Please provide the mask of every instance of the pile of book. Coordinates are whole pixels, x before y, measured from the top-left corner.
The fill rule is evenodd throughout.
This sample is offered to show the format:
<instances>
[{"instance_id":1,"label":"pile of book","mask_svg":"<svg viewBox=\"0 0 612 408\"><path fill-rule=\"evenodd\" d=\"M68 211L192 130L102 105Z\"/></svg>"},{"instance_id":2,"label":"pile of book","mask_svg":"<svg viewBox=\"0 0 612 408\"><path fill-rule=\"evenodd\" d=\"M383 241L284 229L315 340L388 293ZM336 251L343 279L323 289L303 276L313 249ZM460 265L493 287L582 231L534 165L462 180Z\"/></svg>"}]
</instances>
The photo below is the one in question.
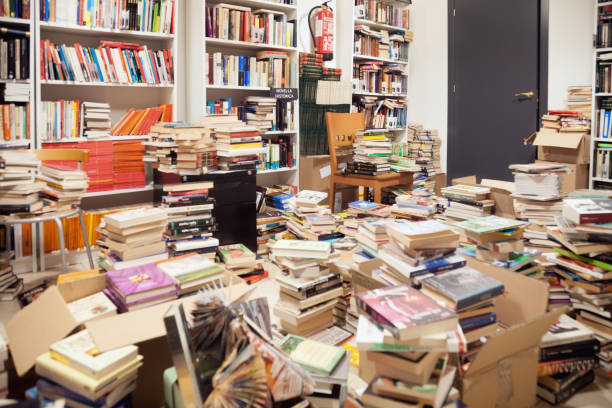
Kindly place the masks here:
<instances>
[{"instance_id":1,"label":"pile of book","mask_svg":"<svg viewBox=\"0 0 612 408\"><path fill-rule=\"evenodd\" d=\"M484 216L493 213L495 206L495 201L490 198L491 188L483 187L479 187L467 185L455 185L453 186L445 187L441 189L442 195L447 199L445 215L449 220L466 220Z\"/></svg>"},{"instance_id":2,"label":"pile of book","mask_svg":"<svg viewBox=\"0 0 612 408\"><path fill-rule=\"evenodd\" d=\"M272 188L258 187L261 191L262 194L265 201L266 208L286 211L291 210L290 200L295 196L288 193L279 188Z\"/></svg>"},{"instance_id":3,"label":"pile of book","mask_svg":"<svg viewBox=\"0 0 612 408\"><path fill-rule=\"evenodd\" d=\"M189 253L187 254L171 258L157 262L157 267L163 272L174 280L178 289L177 295L180 297L192 295L215 279L218 279L224 270L222 266L218 265L208 258L196 253Z\"/></svg>"},{"instance_id":4,"label":"pile of book","mask_svg":"<svg viewBox=\"0 0 612 408\"><path fill-rule=\"evenodd\" d=\"M375 176L388 173L390 169L388 159L391 155L391 144L384 130L376 129L378 130L366 130L357 132L354 142L354 150L353 161L348 163L344 172L348 174L355 174Z\"/></svg>"},{"instance_id":5,"label":"pile of book","mask_svg":"<svg viewBox=\"0 0 612 408\"><path fill-rule=\"evenodd\" d=\"M571 110L550 110L542 116L542 129L552 129L562 133L588 133L590 130L590 116L586 118L582 112ZM589 106L589 113L590 111L590 104Z\"/></svg>"},{"instance_id":6,"label":"pile of book","mask_svg":"<svg viewBox=\"0 0 612 408\"><path fill-rule=\"evenodd\" d=\"M174 83L174 70L172 50L168 49L153 51L144 46L134 43L107 41L101 41L99 48L89 47L84 47L77 43L72 46L54 44L48 40L44 40L41 45L41 79L67 81L84 82L125 83L134 84L138 83L170 85ZM91 64L80 64L79 61L92 61L91 55L95 55Z\"/></svg>"},{"instance_id":7,"label":"pile of book","mask_svg":"<svg viewBox=\"0 0 612 408\"><path fill-rule=\"evenodd\" d=\"M217 247L220 261L224 264L226 270L233 274L242 278L248 278L257 275L263 275L265 272L262 265L257 262L255 254L243 244L239 243L235 244L225 245Z\"/></svg>"},{"instance_id":8,"label":"pile of book","mask_svg":"<svg viewBox=\"0 0 612 408\"><path fill-rule=\"evenodd\" d=\"M36 382L36 392L42 400L57 401L72 406L120 406L131 403L130 395L136 388L138 369L142 364L143 357L138 354L138 346L131 345L104 352L99 352L88 331L83 330L51 345L49 351L41 355L36 359L35 370L38 375L43 377Z\"/></svg>"},{"instance_id":9,"label":"pile of book","mask_svg":"<svg viewBox=\"0 0 612 408\"><path fill-rule=\"evenodd\" d=\"M359 353L359 375L368 385L360 400L367 406L382 408L391 406L402 407L433 405L435 399L458 398L459 394L455 388L451 390L456 370L449 365L449 352L458 352L460 341L466 341L459 336L457 313L452 310L441 306L432 298L408 285L399 285L366 291L357 295L356 300L360 313L356 340Z\"/></svg>"},{"instance_id":10,"label":"pile of book","mask_svg":"<svg viewBox=\"0 0 612 408\"><path fill-rule=\"evenodd\" d=\"M316 53L310 53L300 52L299 67L299 73L300 77L309 78L314 78L319 79L322 77L323 67L323 55Z\"/></svg>"},{"instance_id":11,"label":"pile of book","mask_svg":"<svg viewBox=\"0 0 612 408\"><path fill-rule=\"evenodd\" d=\"M38 193L45 203L55 210L59 210L69 208L73 204L80 204L82 195L86 192L89 185L87 174L85 171L74 169L67 167L51 164L44 164L40 169L38 180L46 183L46 187Z\"/></svg>"},{"instance_id":12,"label":"pile of book","mask_svg":"<svg viewBox=\"0 0 612 408\"><path fill-rule=\"evenodd\" d=\"M394 203L391 207L391 214L393 217L417 221L433 218L442 211L441 198L434 195L425 189L403 192L392 199Z\"/></svg>"},{"instance_id":13,"label":"pile of book","mask_svg":"<svg viewBox=\"0 0 612 408\"><path fill-rule=\"evenodd\" d=\"M39 192L45 187L45 183L40 182L36 182L41 163L33 152L21 151L9 151L5 150L0 152L0 215L7 215L17 213L33 213L42 209L43 203L39 198Z\"/></svg>"},{"instance_id":14,"label":"pile of book","mask_svg":"<svg viewBox=\"0 0 612 408\"><path fill-rule=\"evenodd\" d=\"M168 258L166 244L163 239L164 232L168 223L168 214L166 209L145 207L107 214L103 218L103 222L100 226L101 235L98 244L106 250L101 264L107 271L119 269L118 264L124 267L146 264Z\"/></svg>"},{"instance_id":15,"label":"pile of book","mask_svg":"<svg viewBox=\"0 0 612 408\"><path fill-rule=\"evenodd\" d=\"M389 219L382 219L374 217L362 219L358 227L356 238L360 248L364 252L365 252L372 257L377 257L380 247L389 242L389 238L386 229L388 223L393 221Z\"/></svg>"},{"instance_id":16,"label":"pile of book","mask_svg":"<svg viewBox=\"0 0 612 408\"><path fill-rule=\"evenodd\" d=\"M554 217L561 215L563 194L561 190L563 178L570 170L564 164L553 164L545 162L523 165L510 165L509 168L513 171L515 179L515 190L512 196L516 199L514 206L519 218L526 219L533 223L544 225L549 225L554 224Z\"/></svg>"},{"instance_id":17,"label":"pile of book","mask_svg":"<svg viewBox=\"0 0 612 408\"><path fill-rule=\"evenodd\" d=\"M4 337L0 335L0 398L6 398L8 394L8 371L7 367L8 355L8 346L6 341Z\"/></svg>"},{"instance_id":18,"label":"pile of book","mask_svg":"<svg viewBox=\"0 0 612 408\"><path fill-rule=\"evenodd\" d=\"M258 127L242 124L231 126L219 126L215 129L217 154L218 158L218 165L220 170L255 170L259 165L261 161L260 155L265 152L262 143Z\"/></svg>"},{"instance_id":19,"label":"pile of book","mask_svg":"<svg viewBox=\"0 0 612 408\"><path fill-rule=\"evenodd\" d=\"M163 186L162 207L166 209L168 213L167 226L164 236L167 241L168 248L172 256L178 256L193 252L200 254L207 258L214 259L219 242L216 238L211 237L217 226L212 213L215 201L211 193L214 186L213 182L186 182L179 184L167 184Z\"/></svg>"},{"instance_id":20,"label":"pile of book","mask_svg":"<svg viewBox=\"0 0 612 408\"><path fill-rule=\"evenodd\" d=\"M331 249L329 242L320 242L289 240L278 240L271 249L274 262L286 269L287 274L277 274L275 278L280 286L280 298L274 309L275 315L279 317L282 330L288 333L303 336L309 336L334 325L334 310L338 298L344 295L341 276L324 265L330 257Z\"/></svg>"},{"instance_id":21,"label":"pile of book","mask_svg":"<svg viewBox=\"0 0 612 408\"><path fill-rule=\"evenodd\" d=\"M93 138L110 136L111 126L111 111L109 103L81 102L81 122L82 136L90 138Z\"/></svg>"},{"instance_id":22,"label":"pile of book","mask_svg":"<svg viewBox=\"0 0 612 408\"><path fill-rule=\"evenodd\" d=\"M464 240L470 244L458 250L461 254L474 257L480 261L485 262L523 274L529 274L538 269L538 265L533 262L542 253L538 250L525 248L522 238L527 224L522 221L490 215L456 223L456 227L461 228Z\"/></svg>"},{"instance_id":23,"label":"pile of book","mask_svg":"<svg viewBox=\"0 0 612 408\"><path fill-rule=\"evenodd\" d=\"M388 205L375 203L370 201L358 200L359 201L350 202L348 205L347 212L348 214L362 217L379 217L383 218L389 216L391 207Z\"/></svg>"},{"instance_id":24,"label":"pile of book","mask_svg":"<svg viewBox=\"0 0 612 408\"><path fill-rule=\"evenodd\" d=\"M261 132L265 132L271 130L276 130L276 124L277 120L276 109L277 103L276 98L272 97L252 96L246 96L244 104L244 112L239 113L239 118L251 127L255 127Z\"/></svg>"},{"instance_id":25,"label":"pile of book","mask_svg":"<svg viewBox=\"0 0 612 408\"><path fill-rule=\"evenodd\" d=\"M176 164L176 156L175 152L177 145L172 137L173 128L172 124L159 122L151 127L148 140L143 141L142 144L145 148L145 153L143 156L143 162L151 163L152 168L158 169L159 172L174 173L177 171Z\"/></svg>"},{"instance_id":26,"label":"pile of book","mask_svg":"<svg viewBox=\"0 0 612 408\"><path fill-rule=\"evenodd\" d=\"M156 107L147 108L138 110L131 107L126 113L111 129L111 136L132 135L149 135L152 126L159 122L172 122L173 118L173 104L162 104Z\"/></svg>"},{"instance_id":27,"label":"pile of book","mask_svg":"<svg viewBox=\"0 0 612 408\"><path fill-rule=\"evenodd\" d=\"M430 191L435 191L435 182L433 176L441 172L440 161L440 150L441 142L439 138L437 130L425 130L421 125L406 125L407 131L407 142L403 143L392 143L392 156L389 161L393 171L409 171L414 172L414 189L426 189Z\"/></svg>"},{"instance_id":28,"label":"pile of book","mask_svg":"<svg viewBox=\"0 0 612 408\"><path fill-rule=\"evenodd\" d=\"M592 86L569 86L567 92L567 104L568 110L578 112L581 117L586 118L590 120L591 116L592 108Z\"/></svg>"},{"instance_id":29,"label":"pile of book","mask_svg":"<svg viewBox=\"0 0 612 408\"><path fill-rule=\"evenodd\" d=\"M418 285L419 281L425 277L440 273L464 266L466 262L464 258L454 254L459 242L459 235L448 226L438 221L432 220L416 222L397 220L386 224L386 231L389 242L381 246L377 255L383 263L379 271L377 271L378 279L387 285L395 285L403 283Z\"/></svg>"},{"instance_id":30,"label":"pile of book","mask_svg":"<svg viewBox=\"0 0 612 408\"><path fill-rule=\"evenodd\" d=\"M597 354L601 351L600 342L595 336L592 330L579 322L566 315L561 315L558 322L552 326L542 338L540 346L540 361L538 365L538 377L537 396L549 403L555 405L567 400L583 387L593 382L598 361Z\"/></svg>"},{"instance_id":31,"label":"pile of book","mask_svg":"<svg viewBox=\"0 0 612 408\"><path fill-rule=\"evenodd\" d=\"M257 252L258 255L263 255L269 253L269 244L277 239L277 237L281 236L287 232L287 221L283 216L281 212L274 210L267 210L257 215L257 243L258 247Z\"/></svg>"},{"instance_id":32,"label":"pile of book","mask_svg":"<svg viewBox=\"0 0 612 408\"><path fill-rule=\"evenodd\" d=\"M10 301L15 299L22 291L24 286L23 279L18 277L14 272L11 262L11 253L5 251L0 254L0 301ZM1 343L0 345L0 355L1 353ZM0 395L2 388L0 385Z\"/></svg>"},{"instance_id":33,"label":"pile of book","mask_svg":"<svg viewBox=\"0 0 612 408\"><path fill-rule=\"evenodd\" d=\"M343 235L337 232L336 223L336 218L333 217L329 209L318 204L322 200L327 197L326 193L308 191L298 193L295 198L288 200L292 212L285 212L284 216L287 221L287 230L298 239L302 239L318 241L340 238ZM312 193L318 193L321 195L316 195Z\"/></svg>"},{"instance_id":34,"label":"pile of book","mask_svg":"<svg viewBox=\"0 0 612 408\"><path fill-rule=\"evenodd\" d=\"M146 183L146 179L145 168L143 160L145 150L141 140L124 140L119 141L112 141L113 147L113 189L139 188L144 187Z\"/></svg>"}]
</instances>

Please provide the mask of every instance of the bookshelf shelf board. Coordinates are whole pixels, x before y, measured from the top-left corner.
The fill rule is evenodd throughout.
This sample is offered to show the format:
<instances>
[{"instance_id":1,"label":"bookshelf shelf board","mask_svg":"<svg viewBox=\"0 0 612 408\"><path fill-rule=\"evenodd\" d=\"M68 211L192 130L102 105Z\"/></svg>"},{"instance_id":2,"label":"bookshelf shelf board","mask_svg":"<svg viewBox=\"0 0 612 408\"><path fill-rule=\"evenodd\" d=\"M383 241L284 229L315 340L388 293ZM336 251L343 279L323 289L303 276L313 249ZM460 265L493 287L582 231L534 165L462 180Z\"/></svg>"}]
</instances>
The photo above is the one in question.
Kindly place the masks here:
<instances>
[{"instance_id":1,"label":"bookshelf shelf board","mask_svg":"<svg viewBox=\"0 0 612 408\"><path fill-rule=\"evenodd\" d=\"M603 7L607 6L612 5L612 1L607 1L609 2L605 2L599 3L596 5L599 7Z\"/></svg>"},{"instance_id":2,"label":"bookshelf shelf board","mask_svg":"<svg viewBox=\"0 0 612 408\"><path fill-rule=\"evenodd\" d=\"M14 83L25 84L29 84L31 81L28 79L0 79L0 83Z\"/></svg>"},{"instance_id":3,"label":"bookshelf shelf board","mask_svg":"<svg viewBox=\"0 0 612 408\"><path fill-rule=\"evenodd\" d=\"M282 131L271 131L261 132L260 134L264 136L269 135L274 135L291 134L295 134L298 132L294 130L284 130Z\"/></svg>"},{"instance_id":4,"label":"bookshelf shelf board","mask_svg":"<svg viewBox=\"0 0 612 408\"><path fill-rule=\"evenodd\" d=\"M85 137L73 138L69 138L57 140L52 140L48 141L42 140L41 143L45 144L68 143L80 142L97 141L111 141L134 140L141 140L148 139L150 135L131 135L129 136L113 136L97 138L89 138Z\"/></svg>"},{"instance_id":5,"label":"bookshelf shelf board","mask_svg":"<svg viewBox=\"0 0 612 408\"><path fill-rule=\"evenodd\" d=\"M222 0L212 1L212 6L216 3L230 3L233 5L237 5L254 8L261 8L281 11L288 12L297 10L297 6L285 4L262 0L232 0L231 2L227 2Z\"/></svg>"},{"instance_id":6,"label":"bookshelf shelf board","mask_svg":"<svg viewBox=\"0 0 612 408\"><path fill-rule=\"evenodd\" d=\"M601 182L603 182L612 183L612 179L608 178L606 178L592 177L592 181Z\"/></svg>"},{"instance_id":7,"label":"bookshelf shelf board","mask_svg":"<svg viewBox=\"0 0 612 408\"><path fill-rule=\"evenodd\" d=\"M358 54L355 54L354 57L355 60L367 60L380 61L388 63L407 65L409 61L394 60L385 58L370 56Z\"/></svg>"},{"instance_id":8,"label":"bookshelf shelf board","mask_svg":"<svg viewBox=\"0 0 612 408\"><path fill-rule=\"evenodd\" d=\"M612 47L608 47L604 48L598 48L596 49L596 53L612 52Z\"/></svg>"},{"instance_id":9,"label":"bookshelf shelf board","mask_svg":"<svg viewBox=\"0 0 612 408\"><path fill-rule=\"evenodd\" d=\"M26 19L10 17L9 17L4 16L0 17L0 23L17 24L28 25L32 24L30 19Z\"/></svg>"},{"instance_id":10,"label":"bookshelf shelf board","mask_svg":"<svg viewBox=\"0 0 612 408\"><path fill-rule=\"evenodd\" d=\"M79 82L73 81L51 80L41 80L41 85L50 85L73 86L92 86L115 87L123 87L146 88L167 88L169 89L174 88L175 84L160 84L138 83L121 83L99 82Z\"/></svg>"},{"instance_id":11,"label":"bookshelf shelf board","mask_svg":"<svg viewBox=\"0 0 612 408\"><path fill-rule=\"evenodd\" d=\"M82 35L99 36L103 34L106 36L140 38L149 39L170 40L175 38L175 34L170 34L154 32L127 30L100 28L96 28L78 25L69 25L50 22L41 22L39 23L41 31L46 32L74 33L77 35Z\"/></svg>"},{"instance_id":12,"label":"bookshelf shelf board","mask_svg":"<svg viewBox=\"0 0 612 408\"><path fill-rule=\"evenodd\" d=\"M95 197L113 195L132 193L134 193L153 190L153 186L154 185L150 184L143 187L137 188L120 189L114 190L105 191L97 192L91 192L83 194L82 198L91 197Z\"/></svg>"},{"instance_id":13,"label":"bookshelf shelf board","mask_svg":"<svg viewBox=\"0 0 612 408\"><path fill-rule=\"evenodd\" d=\"M237 90L258 91L268 91L271 89L268 87L259 87L241 86L219 85L206 85L207 90L208 89L233 90Z\"/></svg>"},{"instance_id":14,"label":"bookshelf shelf board","mask_svg":"<svg viewBox=\"0 0 612 408\"><path fill-rule=\"evenodd\" d=\"M261 170L257 170L257 174L263 174L280 173L293 171L297 170L297 167L285 167L276 169Z\"/></svg>"},{"instance_id":15,"label":"bookshelf shelf board","mask_svg":"<svg viewBox=\"0 0 612 408\"><path fill-rule=\"evenodd\" d=\"M403 94L387 94L371 92L353 92L353 95L365 96L369 96L386 97L395 98L399 97L403 98L407 95Z\"/></svg>"},{"instance_id":16,"label":"bookshelf shelf board","mask_svg":"<svg viewBox=\"0 0 612 408\"><path fill-rule=\"evenodd\" d=\"M379 23L372 21L364 19L357 19L356 17L355 21L355 25L366 25L375 28L389 30L403 31L407 31L408 29L382 23Z\"/></svg>"},{"instance_id":17,"label":"bookshelf shelf board","mask_svg":"<svg viewBox=\"0 0 612 408\"><path fill-rule=\"evenodd\" d=\"M275 45L267 44L255 43L240 41L228 40L206 37L205 41L207 45L212 45L230 47L236 47L244 49L265 49L270 50L293 51L297 51L297 47L291 47Z\"/></svg>"}]
</instances>

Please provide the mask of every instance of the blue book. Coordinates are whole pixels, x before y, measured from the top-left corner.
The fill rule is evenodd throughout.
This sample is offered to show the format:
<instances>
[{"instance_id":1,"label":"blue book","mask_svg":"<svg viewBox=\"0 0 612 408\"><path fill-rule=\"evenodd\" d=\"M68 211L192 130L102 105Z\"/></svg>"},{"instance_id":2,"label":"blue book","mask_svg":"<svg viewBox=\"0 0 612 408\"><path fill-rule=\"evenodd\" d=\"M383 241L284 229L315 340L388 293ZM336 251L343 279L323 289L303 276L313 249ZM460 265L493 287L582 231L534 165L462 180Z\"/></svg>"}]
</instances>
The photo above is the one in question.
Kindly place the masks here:
<instances>
[{"instance_id":1,"label":"blue book","mask_svg":"<svg viewBox=\"0 0 612 408\"><path fill-rule=\"evenodd\" d=\"M378 207L378 204L375 203L362 200L358 200L360 201L356 201L349 203L349 206L364 210L368 210L369 209Z\"/></svg>"},{"instance_id":2,"label":"blue book","mask_svg":"<svg viewBox=\"0 0 612 408\"><path fill-rule=\"evenodd\" d=\"M66 57L64 46L63 45L56 48L60 57L66 69L67 76L68 76L67 80L74 81L75 79L74 73L71 69L70 65L68 64L68 60Z\"/></svg>"},{"instance_id":3,"label":"blue book","mask_svg":"<svg viewBox=\"0 0 612 408\"><path fill-rule=\"evenodd\" d=\"M102 70L102 68L100 62L99 62L96 54L95 49L91 49L91 52L93 60L97 69L100 80L100 81L104 82L104 76Z\"/></svg>"},{"instance_id":4,"label":"blue book","mask_svg":"<svg viewBox=\"0 0 612 408\"><path fill-rule=\"evenodd\" d=\"M491 312L486 314L482 315L475 316L459 320L459 323L463 331L471 330L479 328L496 322L497 321L495 312Z\"/></svg>"}]
</instances>

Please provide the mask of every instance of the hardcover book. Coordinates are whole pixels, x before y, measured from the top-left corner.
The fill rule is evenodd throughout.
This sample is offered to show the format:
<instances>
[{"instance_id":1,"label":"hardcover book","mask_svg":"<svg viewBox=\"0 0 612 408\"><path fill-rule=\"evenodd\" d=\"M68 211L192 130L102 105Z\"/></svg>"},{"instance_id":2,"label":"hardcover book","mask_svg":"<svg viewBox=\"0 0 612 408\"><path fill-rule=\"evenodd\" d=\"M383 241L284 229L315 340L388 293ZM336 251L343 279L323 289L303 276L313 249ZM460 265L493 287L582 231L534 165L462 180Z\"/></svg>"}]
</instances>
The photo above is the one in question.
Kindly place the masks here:
<instances>
[{"instance_id":1,"label":"hardcover book","mask_svg":"<svg viewBox=\"0 0 612 408\"><path fill-rule=\"evenodd\" d=\"M124 303L130 303L142 299L165 295L170 292L176 291L174 280L163 272L154 264L147 264L118 270L108 271L107 278L114 289L114 292L121 296Z\"/></svg>"},{"instance_id":2,"label":"hardcover book","mask_svg":"<svg viewBox=\"0 0 612 408\"><path fill-rule=\"evenodd\" d=\"M222 260L225 264L229 265L247 263L251 262L255 262L256 257L245 245L241 244L233 244L231 245L219 246L218 250L220 254Z\"/></svg>"},{"instance_id":3,"label":"hardcover book","mask_svg":"<svg viewBox=\"0 0 612 408\"><path fill-rule=\"evenodd\" d=\"M379 327L389 330L396 338L403 340L438 332L443 332L456 329L457 325L457 317L454 312L441 306L431 298L417 290L407 285L398 286L376 289L357 295L356 300L357 306L372 318Z\"/></svg>"}]
</instances>

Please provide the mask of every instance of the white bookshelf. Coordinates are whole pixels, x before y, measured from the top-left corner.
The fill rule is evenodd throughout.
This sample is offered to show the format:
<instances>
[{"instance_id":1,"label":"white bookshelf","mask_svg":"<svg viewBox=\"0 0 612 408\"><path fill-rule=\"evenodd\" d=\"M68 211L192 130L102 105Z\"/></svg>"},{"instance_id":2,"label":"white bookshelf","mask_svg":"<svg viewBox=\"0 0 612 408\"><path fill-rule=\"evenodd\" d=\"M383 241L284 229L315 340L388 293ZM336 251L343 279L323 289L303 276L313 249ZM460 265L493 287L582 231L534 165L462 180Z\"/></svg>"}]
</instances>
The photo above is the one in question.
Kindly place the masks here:
<instances>
[{"instance_id":1,"label":"white bookshelf","mask_svg":"<svg viewBox=\"0 0 612 408\"><path fill-rule=\"evenodd\" d=\"M409 67L409 62L407 61L365 55L355 52L355 27L359 25L364 25L370 27L374 30L399 31L406 33L409 29L360 18L356 15L355 0L338 1L336 5L337 9L336 17L338 38L337 57L338 67L342 69L342 81L353 81L353 62L368 61L375 61L382 62L386 64L397 64L405 66L405 76L408 77ZM408 100L408 89L403 89L401 93L392 93L366 92L354 87L353 96L372 96L377 98L378 100L388 98L393 99L400 98ZM387 131L392 133L393 141L398 141L405 140L406 136L406 128L388 128ZM389 2L400 8L409 8L409 4L391 0Z\"/></svg>"},{"instance_id":2,"label":"white bookshelf","mask_svg":"<svg viewBox=\"0 0 612 408\"><path fill-rule=\"evenodd\" d=\"M6 141L0 138L0 149L14 149L35 148L35 142L36 115L35 108L35 83L34 79L36 75L35 55L37 42L34 35L35 29L35 15L33 7L30 13L30 19L16 18L8 17L4 16L0 17L0 26L26 31L30 31L29 44L29 79L0 79L0 83L10 83L29 84L30 102L30 110L29 114L30 128L29 140L14 140Z\"/></svg>"},{"instance_id":3,"label":"white bookshelf","mask_svg":"<svg viewBox=\"0 0 612 408\"><path fill-rule=\"evenodd\" d=\"M206 65L205 56L206 52L221 52L227 55L237 55L254 56L256 52L264 50L285 51L297 65L299 55L297 47L292 47L210 38L206 38L206 8L221 3L249 7L253 10L262 9L278 11L287 14L287 20L295 20L297 25L304 23L299 21L297 5L290 5L262 0L189 0L186 6L186 23L188 30L186 37L186 52L190 57L189 63L186 67L187 76L190 80L190 84L186 89L187 108L186 117L189 122L198 122L206 113L206 101L218 100L222 98L232 98L232 106L238 106L246 96L270 96L270 87L257 87L214 85L207 84L205 80ZM298 169L299 165L299 103L295 100L294 130L261 132L264 139L280 136L287 136L291 138L294 148L295 167L265 170L258 170L257 183L261 185L284 184L298 185L299 181ZM296 68L294 83L297 89L299 82L298 71ZM299 26L295 31L299 34Z\"/></svg>"}]
</instances>

